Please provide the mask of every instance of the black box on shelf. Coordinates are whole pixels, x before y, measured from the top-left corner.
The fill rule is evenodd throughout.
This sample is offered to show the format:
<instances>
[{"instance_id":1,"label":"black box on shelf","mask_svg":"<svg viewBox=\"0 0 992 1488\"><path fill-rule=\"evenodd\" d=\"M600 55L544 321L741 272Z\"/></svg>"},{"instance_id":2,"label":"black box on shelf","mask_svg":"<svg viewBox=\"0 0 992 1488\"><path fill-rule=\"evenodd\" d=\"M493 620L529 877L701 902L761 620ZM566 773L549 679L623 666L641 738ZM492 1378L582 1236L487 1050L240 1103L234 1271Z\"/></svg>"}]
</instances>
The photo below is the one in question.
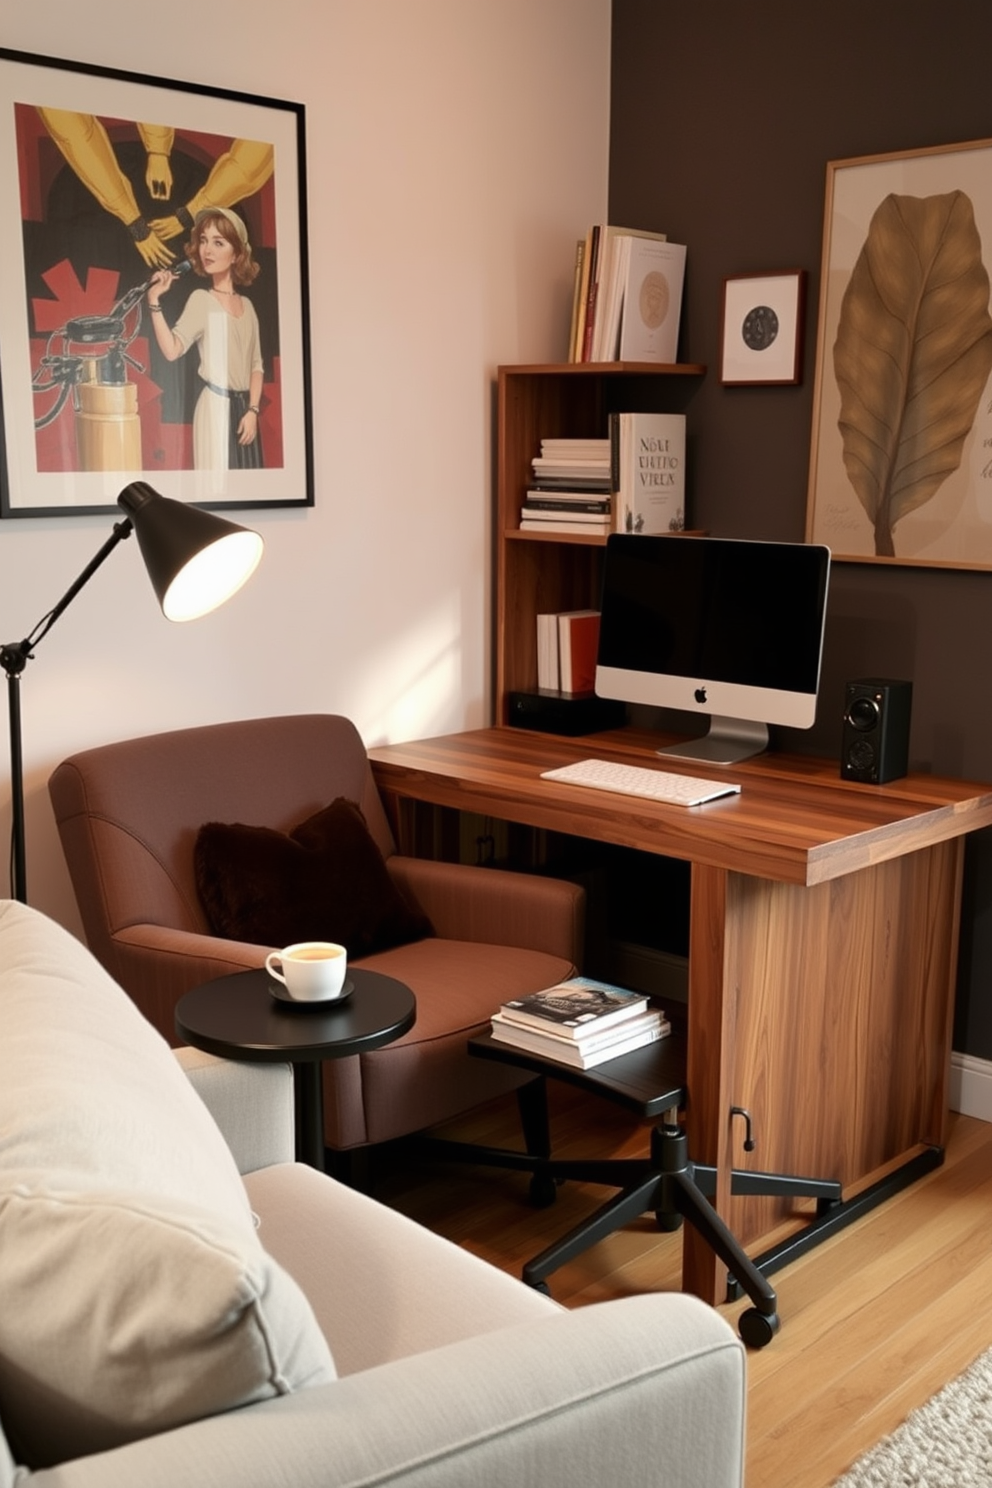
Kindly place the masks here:
<instances>
[{"instance_id":1,"label":"black box on shelf","mask_svg":"<svg viewBox=\"0 0 992 1488\"><path fill-rule=\"evenodd\" d=\"M626 725L626 704L614 700L601 698L593 694L571 695L546 691L523 692L515 691L509 694L509 723L513 726L562 735L577 736Z\"/></svg>"}]
</instances>

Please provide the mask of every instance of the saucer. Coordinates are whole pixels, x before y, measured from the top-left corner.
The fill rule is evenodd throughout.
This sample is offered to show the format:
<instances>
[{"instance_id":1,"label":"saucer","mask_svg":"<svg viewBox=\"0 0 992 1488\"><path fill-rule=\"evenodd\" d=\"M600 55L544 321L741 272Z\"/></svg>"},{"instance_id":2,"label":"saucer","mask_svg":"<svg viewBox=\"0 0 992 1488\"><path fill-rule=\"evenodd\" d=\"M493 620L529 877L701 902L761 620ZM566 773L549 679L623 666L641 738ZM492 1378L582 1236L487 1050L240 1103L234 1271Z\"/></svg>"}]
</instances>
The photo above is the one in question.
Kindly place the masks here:
<instances>
[{"instance_id":1,"label":"saucer","mask_svg":"<svg viewBox=\"0 0 992 1488\"><path fill-rule=\"evenodd\" d=\"M291 996L286 988L277 979L269 978L269 990L274 999L298 1009L320 1009L324 1010L333 1005L344 1001L353 993L355 984L350 978L346 978L340 993L335 997L320 999L297 999Z\"/></svg>"}]
</instances>

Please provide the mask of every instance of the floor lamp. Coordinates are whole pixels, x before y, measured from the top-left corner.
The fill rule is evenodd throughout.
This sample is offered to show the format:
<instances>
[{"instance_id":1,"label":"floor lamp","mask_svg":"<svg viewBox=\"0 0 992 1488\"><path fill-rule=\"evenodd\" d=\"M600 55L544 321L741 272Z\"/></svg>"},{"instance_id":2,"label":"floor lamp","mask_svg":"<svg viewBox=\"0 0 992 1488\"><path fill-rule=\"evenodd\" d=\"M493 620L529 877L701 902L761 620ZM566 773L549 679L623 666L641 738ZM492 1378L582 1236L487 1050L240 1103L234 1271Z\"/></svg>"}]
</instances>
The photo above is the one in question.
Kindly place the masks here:
<instances>
[{"instance_id":1,"label":"floor lamp","mask_svg":"<svg viewBox=\"0 0 992 1488\"><path fill-rule=\"evenodd\" d=\"M127 517L116 525L107 541L62 597L24 640L0 646L0 664L7 675L12 799L11 897L26 904L24 795L20 700L20 677L40 641L113 550L134 531L151 582L166 618L177 621L199 618L220 606L246 582L262 557L262 537L215 514L160 495L144 482L130 483L116 499Z\"/></svg>"}]
</instances>

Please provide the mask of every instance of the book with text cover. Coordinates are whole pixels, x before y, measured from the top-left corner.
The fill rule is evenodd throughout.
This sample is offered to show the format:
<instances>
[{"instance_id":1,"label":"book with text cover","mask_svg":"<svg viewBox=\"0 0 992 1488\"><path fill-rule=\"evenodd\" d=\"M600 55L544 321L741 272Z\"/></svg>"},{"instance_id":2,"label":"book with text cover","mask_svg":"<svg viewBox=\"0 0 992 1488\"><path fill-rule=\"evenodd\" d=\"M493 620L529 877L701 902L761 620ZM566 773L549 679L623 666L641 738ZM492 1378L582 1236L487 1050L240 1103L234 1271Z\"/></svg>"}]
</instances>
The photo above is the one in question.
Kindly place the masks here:
<instances>
[{"instance_id":1,"label":"book with text cover","mask_svg":"<svg viewBox=\"0 0 992 1488\"><path fill-rule=\"evenodd\" d=\"M631 242L624 287L619 338L619 360L670 364L677 363L678 345L686 253L684 245L634 237Z\"/></svg>"},{"instance_id":2,"label":"book with text cover","mask_svg":"<svg viewBox=\"0 0 992 1488\"><path fill-rule=\"evenodd\" d=\"M616 1025L608 1037L606 1031L600 1037L572 1040L512 1023L497 1016L492 1019L492 1035L498 1042L578 1068L589 1069L666 1037L672 1031L669 1023L661 1013L651 1013L644 1018L636 1017Z\"/></svg>"},{"instance_id":3,"label":"book with text cover","mask_svg":"<svg viewBox=\"0 0 992 1488\"><path fill-rule=\"evenodd\" d=\"M685 463L686 419L682 413L611 413L610 422L614 500L614 530L625 533L650 534L676 532L685 530Z\"/></svg>"},{"instance_id":4,"label":"book with text cover","mask_svg":"<svg viewBox=\"0 0 992 1488\"><path fill-rule=\"evenodd\" d=\"M587 317L591 318L591 330L585 339L583 360L596 362L616 360L620 308L625 280L627 257L630 243L635 237L661 242L666 240L666 234L602 223L594 230L597 235L597 247L588 299Z\"/></svg>"},{"instance_id":5,"label":"book with text cover","mask_svg":"<svg viewBox=\"0 0 992 1488\"><path fill-rule=\"evenodd\" d=\"M585 694L594 692L600 626L600 613L594 609L558 613L560 687L563 692L573 694Z\"/></svg>"},{"instance_id":6,"label":"book with text cover","mask_svg":"<svg viewBox=\"0 0 992 1488\"><path fill-rule=\"evenodd\" d=\"M537 992L503 1003L498 1011L504 1019L539 1028L550 1025L576 1038L583 1029L604 1027L610 1022L622 1021L644 1011L649 1004L646 996L599 980L578 976Z\"/></svg>"}]
</instances>

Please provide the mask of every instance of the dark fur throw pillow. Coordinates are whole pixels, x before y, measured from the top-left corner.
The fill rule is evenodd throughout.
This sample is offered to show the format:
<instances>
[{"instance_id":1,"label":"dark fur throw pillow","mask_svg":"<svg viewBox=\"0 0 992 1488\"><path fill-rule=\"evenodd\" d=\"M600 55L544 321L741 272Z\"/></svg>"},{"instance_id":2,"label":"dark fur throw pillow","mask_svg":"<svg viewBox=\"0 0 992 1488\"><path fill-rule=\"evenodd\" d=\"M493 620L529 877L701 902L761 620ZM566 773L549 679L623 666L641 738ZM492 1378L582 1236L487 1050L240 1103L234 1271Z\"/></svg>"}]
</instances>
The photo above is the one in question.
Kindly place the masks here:
<instances>
[{"instance_id":1,"label":"dark fur throw pillow","mask_svg":"<svg viewBox=\"0 0 992 1488\"><path fill-rule=\"evenodd\" d=\"M214 935L278 948L305 940L326 940L343 944L352 960L433 934L433 927L420 909L404 898L390 877L383 858L356 803L342 797L286 834L271 828L212 822L201 826L195 844L195 875L198 892Z\"/></svg>"}]
</instances>

